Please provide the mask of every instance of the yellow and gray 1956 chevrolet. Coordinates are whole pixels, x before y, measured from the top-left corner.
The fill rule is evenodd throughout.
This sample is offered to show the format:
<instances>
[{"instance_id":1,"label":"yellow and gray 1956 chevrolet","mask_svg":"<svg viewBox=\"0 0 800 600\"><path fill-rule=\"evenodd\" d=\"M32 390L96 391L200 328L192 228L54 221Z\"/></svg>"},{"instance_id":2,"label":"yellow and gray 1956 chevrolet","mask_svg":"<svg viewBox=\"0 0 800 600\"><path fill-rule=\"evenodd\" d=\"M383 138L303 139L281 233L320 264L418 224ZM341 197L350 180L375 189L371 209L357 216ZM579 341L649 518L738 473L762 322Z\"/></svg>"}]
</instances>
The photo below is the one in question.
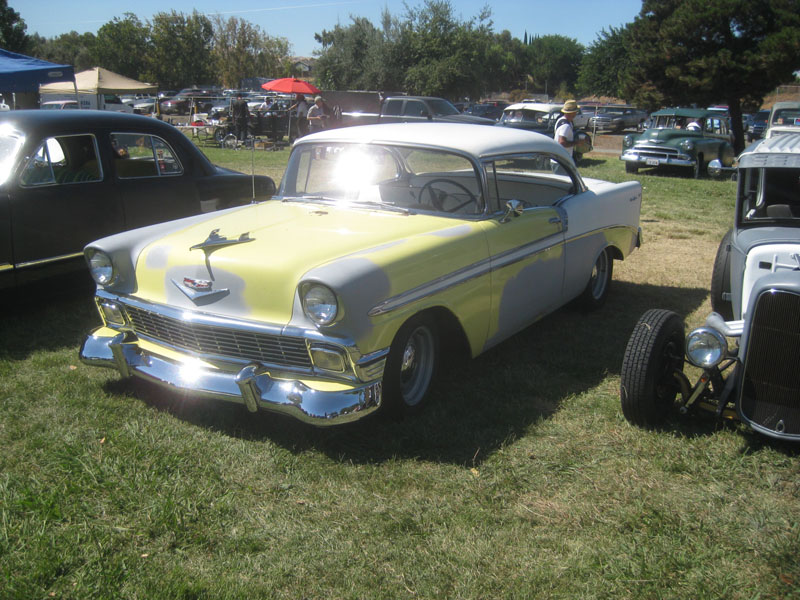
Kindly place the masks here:
<instances>
[{"instance_id":1,"label":"yellow and gray 1956 chevrolet","mask_svg":"<svg viewBox=\"0 0 800 600\"><path fill-rule=\"evenodd\" d=\"M589 308L602 306L608 293L614 259L623 259L640 244L641 185L636 182L617 184L581 178L567 153L550 138L524 130L433 123L365 126L331 130L304 137L295 143L276 199L240 208L156 225L105 238L86 246L85 255L98 288L96 300L103 323L82 344L81 359L88 364L109 367L195 396L236 401L250 409L282 412L319 426L351 421L379 410L401 414L420 408L433 378L443 342L458 341L474 357L573 299Z\"/></svg>"}]
</instances>

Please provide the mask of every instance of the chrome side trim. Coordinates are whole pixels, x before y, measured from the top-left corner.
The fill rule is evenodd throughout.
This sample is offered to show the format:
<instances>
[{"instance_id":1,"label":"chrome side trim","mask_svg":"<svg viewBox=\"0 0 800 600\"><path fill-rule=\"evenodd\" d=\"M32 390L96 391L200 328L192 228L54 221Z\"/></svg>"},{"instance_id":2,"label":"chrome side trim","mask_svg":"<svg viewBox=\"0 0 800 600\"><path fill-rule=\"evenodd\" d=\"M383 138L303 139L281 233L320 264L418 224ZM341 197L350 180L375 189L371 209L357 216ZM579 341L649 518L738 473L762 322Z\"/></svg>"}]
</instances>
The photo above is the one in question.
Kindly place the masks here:
<instances>
[{"instance_id":1,"label":"chrome side trim","mask_svg":"<svg viewBox=\"0 0 800 600\"><path fill-rule=\"evenodd\" d=\"M0 264L0 272L1 272L14 269L14 265L13 265L9 263L2 263L4 264Z\"/></svg>"},{"instance_id":2,"label":"chrome side trim","mask_svg":"<svg viewBox=\"0 0 800 600\"><path fill-rule=\"evenodd\" d=\"M15 264L14 267L19 269L40 266L57 262L83 257L83 252L78 252L64 255L31 261L27 261Z\"/></svg>"},{"instance_id":3,"label":"chrome side trim","mask_svg":"<svg viewBox=\"0 0 800 600\"><path fill-rule=\"evenodd\" d=\"M564 232L559 233L504 252L493 257L488 257L474 264L445 275L402 293L387 299L374 307L368 312L368 316L377 316L390 312L427 297L446 290L471 280L550 250L554 247L563 244L563 239L554 244L547 244L549 240L553 241Z\"/></svg>"}]
</instances>

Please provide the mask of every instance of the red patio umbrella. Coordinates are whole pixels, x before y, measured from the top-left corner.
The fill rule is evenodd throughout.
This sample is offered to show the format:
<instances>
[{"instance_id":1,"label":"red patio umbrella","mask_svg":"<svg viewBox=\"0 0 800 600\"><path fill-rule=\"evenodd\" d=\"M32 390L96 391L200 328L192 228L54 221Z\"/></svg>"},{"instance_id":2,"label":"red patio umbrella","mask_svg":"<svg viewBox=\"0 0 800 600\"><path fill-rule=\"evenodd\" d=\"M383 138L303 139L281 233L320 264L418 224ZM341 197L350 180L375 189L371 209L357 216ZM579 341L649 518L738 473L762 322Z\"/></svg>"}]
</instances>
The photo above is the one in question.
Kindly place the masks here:
<instances>
[{"instance_id":1,"label":"red patio umbrella","mask_svg":"<svg viewBox=\"0 0 800 600\"><path fill-rule=\"evenodd\" d=\"M321 91L315 86L308 82L294 78L281 78L262 84L262 88L266 90L285 93L300 94L317 94Z\"/></svg>"}]
</instances>

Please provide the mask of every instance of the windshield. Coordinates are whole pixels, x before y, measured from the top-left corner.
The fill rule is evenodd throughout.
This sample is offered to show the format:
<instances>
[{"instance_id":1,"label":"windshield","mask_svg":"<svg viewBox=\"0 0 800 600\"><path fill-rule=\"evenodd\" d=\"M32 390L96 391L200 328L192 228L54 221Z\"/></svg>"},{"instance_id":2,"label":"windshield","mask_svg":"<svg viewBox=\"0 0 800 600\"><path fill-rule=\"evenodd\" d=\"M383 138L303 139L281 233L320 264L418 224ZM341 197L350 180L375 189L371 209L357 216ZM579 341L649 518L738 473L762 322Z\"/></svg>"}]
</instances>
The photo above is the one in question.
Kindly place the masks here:
<instances>
[{"instance_id":1,"label":"windshield","mask_svg":"<svg viewBox=\"0 0 800 600\"><path fill-rule=\"evenodd\" d=\"M551 119L551 113L543 111L524 109L517 109L509 110L505 110L501 119L502 122L517 123L539 124L546 128ZM552 115L557 118L557 114Z\"/></svg>"},{"instance_id":2,"label":"windshield","mask_svg":"<svg viewBox=\"0 0 800 600\"><path fill-rule=\"evenodd\" d=\"M484 205L479 176L471 161L458 154L437 150L376 144L320 144L300 144L292 153L279 192L284 201L299 201L403 211L409 213L418 211L437 213L445 216L482 214Z\"/></svg>"},{"instance_id":3,"label":"windshield","mask_svg":"<svg viewBox=\"0 0 800 600\"><path fill-rule=\"evenodd\" d=\"M741 216L743 223L748 223L770 221L783 221L790 222L795 225L800 225L800 168L779 168L758 168L740 169L739 180L739 195L741 199Z\"/></svg>"},{"instance_id":4,"label":"windshield","mask_svg":"<svg viewBox=\"0 0 800 600\"><path fill-rule=\"evenodd\" d=\"M4 124L0 126L0 185L5 184L13 169L15 163L15 159L24 141L24 137L21 132L14 130L9 124Z\"/></svg>"}]
</instances>

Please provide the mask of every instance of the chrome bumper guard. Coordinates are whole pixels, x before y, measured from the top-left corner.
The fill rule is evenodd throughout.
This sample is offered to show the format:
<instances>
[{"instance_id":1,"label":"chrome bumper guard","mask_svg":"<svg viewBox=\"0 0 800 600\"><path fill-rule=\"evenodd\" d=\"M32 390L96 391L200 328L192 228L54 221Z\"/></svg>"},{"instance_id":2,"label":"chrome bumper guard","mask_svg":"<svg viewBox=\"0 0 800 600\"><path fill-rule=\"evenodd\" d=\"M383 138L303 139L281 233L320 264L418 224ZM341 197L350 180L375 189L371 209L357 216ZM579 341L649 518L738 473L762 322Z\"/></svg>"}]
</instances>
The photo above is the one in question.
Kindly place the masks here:
<instances>
[{"instance_id":1,"label":"chrome bumper guard","mask_svg":"<svg viewBox=\"0 0 800 600\"><path fill-rule=\"evenodd\" d=\"M194 396L242 403L251 411L264 410L281 413L316 426L336 425L357 420L370 414L380 407L382 396L382 384L380 380L356 387L335 391L324 391L313 389L301 381L274 379L263 365L252 364L243 368L237 373L211 369L175 362L144 350L135 342L127 341L125 332L110 336L96 336L97 329L84 340L79 356L85 364L116 369L125 377L135 376L169 389L189 392Z\"/></svg>"}]
</instances>

